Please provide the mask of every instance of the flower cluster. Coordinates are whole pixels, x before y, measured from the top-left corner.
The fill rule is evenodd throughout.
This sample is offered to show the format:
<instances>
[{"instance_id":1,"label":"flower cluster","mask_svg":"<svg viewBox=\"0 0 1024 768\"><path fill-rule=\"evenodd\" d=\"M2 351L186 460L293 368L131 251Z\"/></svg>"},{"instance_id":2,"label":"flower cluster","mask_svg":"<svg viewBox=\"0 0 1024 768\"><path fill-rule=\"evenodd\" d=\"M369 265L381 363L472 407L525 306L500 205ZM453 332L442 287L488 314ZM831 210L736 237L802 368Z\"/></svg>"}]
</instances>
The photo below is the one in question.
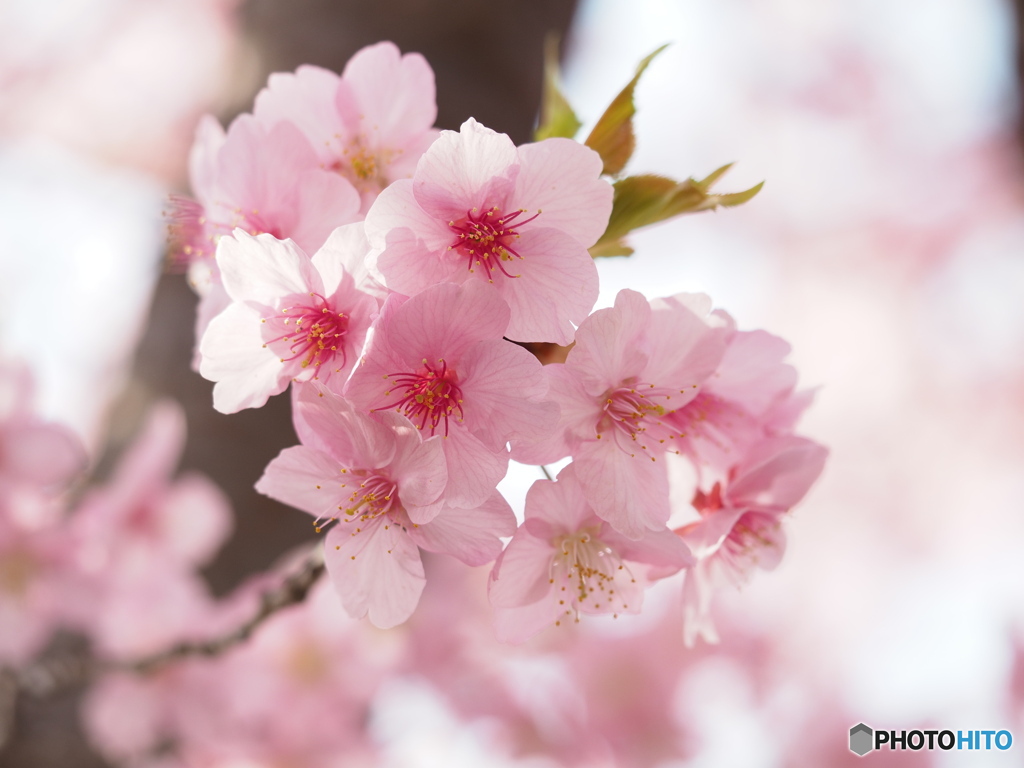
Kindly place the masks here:
<instances>
[{"instance_id":1,"label":"flower cluster","mask_svg":"<svg viewBox=\"0 0 1024 768\"><path fill-rule=\"evenodd\" d=\"M251 114L238 117L225 133L208 121L201 125L193 152L194 201L179 201L174 228L201 294L197 355L200 374L214 382L214 408L225 413L258 406L291 386L295 425L302 444L281 452L256 485L260 492L310 513L325 536L327 568L348 614L387 628L411 616L426 582L420 551L445 553L475 567L496 560L489 587L499 636L514 642L584 613L637 612L646 585L696 565L687 587L689 629L711 637L705 609L713 572L727 562L734 573L778 560L780 520L821 471L824 449L792 434L792 423L807 398L794 394L795 372L784 361L786 343L762 332L743 333L704 296L683 294L651 300L631 290L620 291L613 307L595 310L599 272L589 251L606 235L616 196L602 151L562 136L520 146L469 118L458 132L434 130L433 75L423 59L382 43L357 53L340 77L311 66L271 78ZM555 480L539 480L529 493L522 525L497 489L511 460L542 465L572 459ZM670 529L670 458L691 462L704 486L696 490L697 523ZM560 361L544 366L528 349L542 342L565 348Z\"/></svg>"},{"instance_id":2,"label":"flower cluster","mask_svg":"<svg viewBox=\"0 0 1024 768\"><path fill-rule=\"evenodd\" d=\"M92 488L76 501L65 490L87 467L86 453L70 430L40 420L31 405L29 376L21 369L0 369L0 542L0 615L5 629L0 640L0 666L23 664L42 651L56 629L72 630L89 637L95 654L112 660L159 652L172 643L204 636L214 603L198 569L209 562L231 530L231 512L224 494L205 477L192 473L170 481L184 443L184 417L179 407L166 402L154 409L142 434L121 459L107 485Z\"/></svg>"}]
</instances>

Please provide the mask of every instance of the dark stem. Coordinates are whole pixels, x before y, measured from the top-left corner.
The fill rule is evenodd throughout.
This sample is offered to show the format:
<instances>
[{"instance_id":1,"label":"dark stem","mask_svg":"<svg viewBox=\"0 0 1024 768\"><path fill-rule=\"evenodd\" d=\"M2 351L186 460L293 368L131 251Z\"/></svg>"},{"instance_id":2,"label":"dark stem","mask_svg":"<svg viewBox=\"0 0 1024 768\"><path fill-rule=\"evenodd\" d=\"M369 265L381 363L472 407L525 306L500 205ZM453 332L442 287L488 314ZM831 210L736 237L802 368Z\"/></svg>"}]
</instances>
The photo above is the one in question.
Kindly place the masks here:
<instances>
[{"instance_id":1,"label":"dark stem","mask_svg":"<svg viewBox=\"0 0 1024 768\"><path fill-rule=\"evenodd\" d=\"M309 554L298 570L284 578L278 585L261 593L258 610L243 624L225 635L208 640L179 643L165 650L140 659L124 661L109 661L98 659L86 654L64 655L40 660L21 669L0 669L0 743L2 743L5 710L13 710L13 694L23 694L36 698L44 698L90 682L103 673L118 671L149 674L169 664L191 657L214 657L247 640L258 627L272 615L285 608L302 602L324 571L323 550L318 544ZM13 690L12 696L5 695Z\"/></svg>"}]
</instances>

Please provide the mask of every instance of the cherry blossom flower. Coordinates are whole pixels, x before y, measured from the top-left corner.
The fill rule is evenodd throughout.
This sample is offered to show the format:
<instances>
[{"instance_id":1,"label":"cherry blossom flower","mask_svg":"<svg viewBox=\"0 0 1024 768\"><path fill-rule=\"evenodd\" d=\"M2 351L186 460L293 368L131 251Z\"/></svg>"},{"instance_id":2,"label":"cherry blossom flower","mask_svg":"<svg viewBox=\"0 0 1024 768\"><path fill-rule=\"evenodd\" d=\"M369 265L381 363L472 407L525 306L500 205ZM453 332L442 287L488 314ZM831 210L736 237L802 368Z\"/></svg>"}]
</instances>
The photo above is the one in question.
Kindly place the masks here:
<instances>
[{"instance_id":1,"label":"cherry blossom flower","mask_svg":"<svg viewBox=\"0 0 1024 768\"><path fill-rule=\"evenodd\" d=\"M509 324L509 308L492 286L476 281L459 286L451 283L438 284L411 298L392 294L384 305L363 358L348 383L344 394L362 409L380 413L393 410L403 413L426 435L442 435L448 475L447 501L450 505L471 507L485 502L508 469L508 441L535 440L550 433L557 419L557 405L545 399L547 388L540 363L529 352L501 338Z\"/></svg>"},{"instance_id":2,"label":"cherry blossom flower","mask_svg":"<svg viewBox=\"0 0 1024 768\"><path fill-rule=\"evenodd\" d=\"M190 160L190 174L195 200L175 199L171 234L176 235L187 262L213 256L218 238L240 228L253 235L264 233L295 240L302 248L312 252L318 249L337 226L359 220L359 198L352 185L337 175L322 169L313 148L297 127L286 121L267 127L251 115L243 114L234 120L225 134L214 118L208 116L199 124Z\"/></svg>"},{"instance_id":3,"label":"cherry blossom flower","mask_svg":"<svg viewBox=\"0 0 1024 768\"><path fill-rule=\"evenodd\" d=\"M76 436L60 425L42 420L33 408L33 381L28 369L22 365L1 364L0 369L0 627L0 665L26 662L43 647L55 629L68 621L66 594L73 581L74 541L64 521L60 493L73 478L86 467L86 454Z\"/></svg>"},{"instance_id":4,"label":"cherry blossom flower","mask_svg":"<svg viewBox=\"0 0 1024 768\"><path fill-rule=\"evenodd\" d=\"M587 250L604 232L611 209L612 187L600 177L603 162L593 150L571 140L554 138L516 148L510 139L468 119L458 132L445 131L423 156L411 181L399 181L384 191L367 214L366 227L373 249L370 256L390 289L411 296L439 282L485 281L493 283L512 310L507 336L513 340L571 343L574 328L587 316L598 296L598 272Z\"/></svg>"},{"instance_id":5,"label":"cherry blossom flower","mask_svg":"<svg viewBox=\"0 0 1024 768\"><path fill-rule=\"evenodd\" d=\"M373 296L357 287L353 273L361 270L362 257L360 224L340 228L311 259L295 243L265 234L253 237L238 229L233 237L221 239L217 259L231 304L210 323L199 345L202 355L200 374L216 383L213 393L214 407L225 414L263 405L270 396L284 391L291 381L318 381L339 392L358 355L378 304Z\"/></svg>"},{"instance_id":6,"label":"cherry blossom flower","mask_svg":"<svg viewBox=\"0 0 1024 768\"><path fill-rule=\"evenodd\" d=\"M531 486L526 499L526 519L495 564L489 588L490 599L496 610L496 627L499 639L518 643L546 627L570 618L578 621L581 613L598 614L639 613L650 570L644 565L657 566L657 578L668 576L693 563L693 557L680 539L667 529L647 532L639 541L625 538L595 514L585 498L572 463L560 472L556 481L538 480Z\"/></svg>"},{"instance_id":7,"label":"cherry blossom flower","mask_svg":"<svg viewBox=\"0 0 1024 768\"><path fill-rule=\"evenodd\" d=\"M675 441L678 448L693 459L703 473L720 480L714 473L727 471L754 443L767 436L769 415L794 391L797 379L796 369L783 361L792 349L787 342L762 330L748 331L732 331L722 361L692 401L669 417L680 435ZM733 320L721 313L733 329Z\"/></svg>"},{"instance_id":8,"label":"cherry blossom flower","mask_svg":"<svg viewBox=\"0 0 1024 768\"><path fill-rule=\"evenodd\" d=\"M384 628L404 622L414 610L426 582L419 549L449 554L473 566L493 561L501 550L500 536L512 535L515 517L507 503L493 488L487 499L473 509L450 507L444 500L446 470L440 435L427 440L403 414L383 413L379 422L357 411L347 400L308 385L295 397L297 430L304 444L286 449L270 464L256 486L257 491L316 516L318 527L329 527L325 543L326 567L348 613L356 619L368 615L372 624Z\"/></svg>"},{"instance_id":9,"label":"cherry blossom flower","mask_svg":"<svg viewBox=\"0 0 1024 768\"><path fill-rule=\"evenodd\" d=\"M256 98L254 112L257 119L270 126L289 121L302 131L316 151L320 166L350 181L362 196L363 214L368 209L380 191L396 180L410 177L419 158L436 138L439 132L432 127L437 114L433 71L421 55L414 53L402 55L392 42L383 42L361 49L349 60L341 76L319 67L304 65L294 73L271 74L267 87Z\"/></svg>"},{"instance_id":10,"label":"cherry blossom flower","mask_svg":"<svg viewBox=\"0 0 1024 768\"><path fill-rule=\"evenodd\" d=\"M281 239L290 238L308 253L316 253L336 227L359 220L359 196L349 182L333 173L323 170L310 143L295 126L284 121L268 128L250 115L241 115L231 124L226 135L214 118L208 116L199 123L190 159L190 176L195 200L175 196L171 221L172 251L179 260L189 265L190 282L201 298L197 314L196 335L197 343L211 320L232 301L221 284L220 270L214 259L218 241L238 227L251 235L265 233Z\"/></svg>"},{"instance_id":11,"label":"cherry blossom flower","mask_svg":"<svg viewBox=\"0 0 1024 768\"><path fill-rule=\"evenodd\" d=\"M67 623L66 601L69 587L74 581L72 564L74 544L56 506L36 497L0 493L0 627L0 665L20 664L29 660L44 647L55 629Z\"/></svg>"},{"instance_id":12,"label":"cherry blossom flower","mask_svg":"<svg viewBox=\"0 0 1024 768\"><path fill-rule=\"evenodd\" d=\"M74 511L69 524L75 538L75 569L78 579L67 600L75 609L75 623L90 636L97 651L105 655L127 657L154 652L177 640L202 635L204 613L210 609L209 591L195 570L209 561L231 531L231 506L220 490L202 475L187 474L173 482L170 478L179 459L185 436L184 417L179 407L164 402L153 410L142 434L119 463L109 484L91 491Z\"/></svg>"},{"instance_id":13,"label":"cherry blossom flower","mask_svg":"<svg viewBox=\"0 0 1024 768\"><path fill-rule=\"evenodd\" d=\"M545 366L551 397L560 405L562 417L555 437L513 449L513 457L525 463L547 464L571 454L585 497L599 516L629 538L640 539L648 530L662 530L669 518L668 481L664 462L658 459L669 450L680 452L674 445L680 433L669 417L692 400L720 362L724 349L724 329L716 326L707 297L683 294L650 302L634 291L622 290L613 307L597 311L581 324L565 363Z\"/></svg>"},{"instance_id":14,"label":"cherry blossom flower","mask_svg":"<svg viewBox=\"0 0 1024 768\"><path fill-rule=\"evenodd\" d=\"M785 549L785 538L782 526L785 513L801 500L822 471L828 451L821 445L799 435L766 439L756 444L732 470L726 484L717 483L707 492L698 491L692 503L702 519L676 531L696 555L698 562L689 572L684 585L684 640L691 646L699 635L709 642L717 642L717 634L710 616L710 604L714 589L723 582L738 586L746 582L755 568L772 571L780 562Z\"/></svg>"}]
</instances>

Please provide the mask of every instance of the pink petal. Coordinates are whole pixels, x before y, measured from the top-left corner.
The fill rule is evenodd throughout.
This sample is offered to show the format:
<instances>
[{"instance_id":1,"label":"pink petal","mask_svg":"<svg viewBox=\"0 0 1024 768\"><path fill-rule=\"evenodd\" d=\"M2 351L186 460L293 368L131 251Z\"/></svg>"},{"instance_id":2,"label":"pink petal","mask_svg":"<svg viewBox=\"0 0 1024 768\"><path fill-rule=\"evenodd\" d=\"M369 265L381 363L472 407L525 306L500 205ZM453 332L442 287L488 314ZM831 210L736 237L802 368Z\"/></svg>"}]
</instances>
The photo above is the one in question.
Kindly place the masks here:
<instances>
[{"instance_id":1,"label":"pink petal","mask_svg":"<svg viewBox=\"0 0 1024 768\"><path fill-rule=\"evenodd\" d=\"M216 194L217 156L226 139L226 135L220 123L211 115L202 115L196 127L195 136L189 156L189 178L191 187L198 200L208 200Z\"/></svg>"},{"instance_id":2,"label":"pink petal","mask_svg":"<svg viewBox=\"0 0 1024 768\"><path fill-rule=\"evenodd\" d=\"M557 482L538 480L533 483L528 491L526 499L526 520L539 519L548 522L554 535L563 535L576 532L590 523L595 511L586 500L579 481L576 464L572 463L563 468L556 478Z\"/></svg>"},{"instance_id":3,"label":"pink petal","mask_svg":"<svg viewBox=\"0 0 1024 768\"><path fill-rule=\"evenodd\" d=\"M723 398L740 403L744 409L755 415L761 415L781 396L793 390L797 381L796 369L782 362L792 349L785 340L761 330L748 332L738 332L732 336L716 374L707 384L705 389Z\"/></svg>"},{"instance_id":4,"label":"pink petal","mask_svg":"<svg viewBox=\"0 0 1024 768\"><path fill-rule=\"evenodd\" d=\"M291 240L279 240L267 233L254 237L237 228L231 237L220 237L217 249L217 259L223 285L229 296L236 301L252 301L268 306L275 306L278 299L290 295L323 291L322 282L309 257Z\"/></svg>"},{"instance_id":5,"label":"pink petal","mask_svg":"<svg viewBox=\"0 0 1024 768\"><path fill-rule=\"evenodd\" d=\"M631 540L622 536L607 526L600 534L600 539L615 549L621 558L628 561L658 566L658 578L664 578L677 572L681 569L692 566L696 561L689 548L680 536L670 530L647 531L641 539Z\"/></svg>"},{"instance_id":6,"label":"pink petal","mask_svg":"<svg viewBox=\"0 0 1024 768\"><path fill-rule=\"evenodd\" d=\"M584 389L579 375L570 366L555 363L543 367L543 372L549 384L547 398L558 405L560 413L556 431L546 439L512 442L512 458L519 462L529 464L550 464L572 454L582 439L589 440L595 436L597 423L602 414L599 401Z\"/></svg>"},{"instance_id":7,"label":"pink petal","mask_svg":"<svg viewBox=\"0 0 1024 768\"><path fill-rule=\"evenodd\" d=\"M827 449L811 440L795 436L768 439L754 446L736 470L736 478L729 486L727 495L732 505L769 509L788 510L802 499L823 469L828 453Z\"/></svg>"},{"instance_id":8,"label":"pink petal","mask_svg":"<svg viewBox=\"0 0 1024 768\"><path fill-rule=\"evenodd\" d=\"M363 223L357 222L340 226L334 229L321 248L312 256L312 263L321 276L326 296L335 293L346 277L351 279L355 287L363 290L369 279L365 263L370 248Z\"/></svg>"},{"instance_id":9,"label":"pink petal","mask_svg":"<svg viewBox=\"0 0 1024 768\"><path fill-rule=\"evenodd\" d=\"M681 407L698 393L700 385L708 379L720 363L725 350L727 331L723 328L710 327L702 318L685 306L654 300L646 338L648 362L643 372L644 381L661 386L682 390L680 403L674 395L671 402L676 408Z\"/></svg>"},{"instance_id":10,"label":"pink petal","mask_svg":"<svg viewBox=\"0 0 1024 768\"><path fill-rule=\"evenodd\" d=\"M456 365L468 348L476 342L483 340L497 341L501 339L508 325L510 309L494 288L478 281L471 281L460 286L450 283L436 285L407 300L394 315L387 330L388 342L394 351L407 361L417 363L424 358L430 360L445 359Z\"/></svg>"},{"instance_id":11,"label":"pink petal","mask_svg":"<svg viewBox=\"0 0 1024 768\"><path fill-rule=\"evenodd\" d=\"M453 429L442 443L447 461L448 479L446 498L450 505L466 508L478 507L487 500L507 471L509 457L507 451L495 452L490 449L476 437L464 429Z\"/></svg>"},{"instance_id":12,"label":"pink petal","mask_svg":"<svg viewBox=\"0 0 1024 768\"><path fill-rule=\"evenodd\" d=\"M392 430L396 447L394 455L390 462L389 475L398 483L400 497L414 523L426 523L440 508L431 508L429 513L424 509L414 517L414 508L425 508L439 499L447 483L447 466L440 436L426 440L405 416L394 412L381 413L381 422Z\"/></svg>"},{"instance_id":13,"label":"pink petal","mask_svg":"<svg viewBox=\"0 0 1024 768\"><path fill-rule=\"evenodd\" d=\"M596 311L581 324L576 333L576 344L567 357L566 365L574 369L582 377L588 392L597 396L610 387L617 386L625 379L641 372L647 363L647 357L641 350L640 340L650 321L650 305L642 295L634 291L624 289L617 295L614 307Z\"/></svg>"},{"instance_id":14,"label":"pink petal","mask_svg":"<svg viewBox=\"0 0 1024 768\"><path fill-rule=\"evenodd\" d=\"M541 214L537 221L539 226L556 228L571 236L585 248L592 246L605 231L612 208L613 187L601 177L603 163L599 155L588 147L570 139L553 138L536 143L523 145L518 148L520 170L512 196L513 208L524 208L531 211L541 210Z\"/></svg>"},{"instance_id":15,"label":"pink petal","mask_svg":"<svg viewBox=\"0 0 1024 768\"><path fill-rule=\"evenodd\" d=\"M261 331L260 313L247 304L234 303L211 321L200 343L201 360L200 372L203 377L216 383L213 392L214 408L222 413L234 413L245 408L263 406L271 396L286 390L289 380L279 357L265 347Z\"/></svg>"},{"instance_id":16,"label":"pink petal","mask_svg":"<svg viewBox=\"0 0 1024 768\"><path fill-rule=\"evenodd\" d=\"M361 49L348 61L341 77L348 84L353 101L337 104L351 131L360 128L371 146L400 148L419 134L430 129L436 119L435 84L433 71L422 55L413 53L402 56L397 46L389 42L383 42ZM358 105L358 114L351 114L351 106Z\"/></svg>"},{"instance_id":17,"label":"pink petal","mask_svg":"<svg viewBox=\"0 0 1024 768\"><path fill-rule=\"evenodd\" d=\"M432 249L428 242L420 238L419 233L409 228L399 228L388 231L385 242L380 251L372 250L367 260L372 273L379 273L382 281L390 290L407 295L415 295L435 284L446 282L463 282L468 279L465 272L454 259L448 258L443 250L444 246Z\"/></svg>"},{"instance_id":18,"label":"pink petal","mask_svg":"<svg viewBox=\"0 0 1024 768\"><path fill-rule=\"evenodd\" d=\"M697 523L685 529L679 533L692 552L697 558L702 560L714 554L720 547L725 538L732 530L738 520L746 511L729 507L723 507L705 516Z\"/></svg>"},{"instance_id":19,"label":"pink petal","mask_svg":"<svg viewBox=\"0 0 1024 768\"><path fill-rule=\"evenodd\" d=\"M647 530L663 529L670 515L666 466L664 461L652 461L650 457L639 451L633 456L623 451L613 441L594 441L584 444L574 456L577 475L587 498L597 515L626 537L635 540L644 536Z\"/></svg>"},{"instance_id":20,"label":"pink petal","mask_svg":"<svg viewBox=\"0 0 1024 768\"><path fill-rule=\"evenodd\" d=\"M53 488L71 480L73 476L85 470L88 462L84 448L75 434L60 425L28 422L5 427L0 433L0 465L4 474L20 483L27 483L46 488ZM176 451L171 466L178 460Z\"/></svg>"},{"instance_id":21,"label":"pink petal","mask_svg":"<svg viewBox=\"0 0 1024 768\"><path fill-rule=\"evenodd\" d=\"M160 520L161 534L168 551L185 561L197 565L206 564L222 545L230 533L233 525L230 502L218 486L204 476L192 474L184 477L171 486L156 512Z\"/></svg>"},{"instance_id":22,"label":"pink petal","mask_svg":"<svg viewBox=\"0 0 1024 768\"><path fill-rule=\"evenodd\" d=\"M304 171L320 168L312 145L291 122L281 122L268 129L251 116L244 114L236 118L229 127L226 140L217 157L217 186L221 199L207 201L207 214L228 226L254 214L265 225L259 228L282 237L288 236L300 214L294 192L298 176Z\"/></svg>"},{"instance_id":23,"label":"pink petal","mask_svg":"<svg viewBox=\"0 0 1024 768\"><path fill-rule=\"evenodd\" d=\"M181 406L171 400L163 400L149 411L142 433L118 464L112 486L118 500L126 506L131 506L151 497L155 488L163 487L179 462L186 438L186 425L185 416Z\"/></svg>"},{"instance_id":24,"label":"pink petal","mask_svg":"<svg viewBox=\"0 0 1024 768\"><path fill-rule=\"evenodd\" d=\"M448 226L448 219L429 214L417 203L412 180L401 179L394 182L381 192L367 213L365 223L366 234L374 249L379 251L383 249L389 232L396 229L411 229L414 236L422 240L431 251L442 251L454 240L454 236Z\"/></svg>"},{"instance_id":25,"label":"pink petal","mask_svg":"<svg viewBox=\"0 0 1024 768\"><path fill-rule=\"evenodd\" d=\"M509 262L508 271L519 276L511 279L502 276L495 278L495 283L512 309L512 316L506 334L510 339L521 341L545 341L567 346L574 340L575 327L584 321L596 302L599 292L597 267L585 248L572 238L555 228L525 229L514 246L523 259Z\"/></svg>"},{"instance_id":26,"label":"pink petal","mask_svg":"<svg viewBox=\"0 0 1024 768\"><path fill-rule=\"evenodd\" d=\"M550 434L558 421L558 406L551 401L539 402L548 389L543 370L537 358L523 348L505 341L478 342L468 349L459 365L460 386L462 390L466 415L465 425L496 450L501 450L510 439L539 439Z\"/></svg>"},{"instance_id":27,"label":"pink petal","mask_svg":"<svg viewBox=\"0 0 1024 768\"><path fill-rule=\"evenodd\" d=\"M476 207L481 209L495 205L505 208L506 199L513 189L518 169L518 157L515 146L507 135L497 133L470 118L461 127L459 133L444 130L422 157L414 175L413 186L416 201L429 215L445 222L454 217L464 216L467 210Z\"/></svg>"},{"instance_id":28,"label":"pink petal","mask_svg":"<svg viewBox=\"0 0 1024 768\"><path fill-rule=\"evenodd\" d=\"M285 449L268 465L255 485L257 492L306 512L317 518L329 518L337 515L339 504L350 494L341 485L342 481L341 468L336 460L317 450L301 445Z\"/></svg>"},{"instance_id":29,"label":"pink petal","mask_svg":"<svg viewBox=\"0 0 1024 768\"><path fill-rule=\"evenodd\" d=\"M550 574L552 559L557 551L550 542L539 539L521 528L513 537L495 564L488 586L488 596L493 606L500 608L520 607L547 598L554 604Z\"/></svg>"},{"instance_id":30,"label":"pink petal","mask_svg":"<svg viewBox=\"0 0 1024 768\"><path fill-rule=\"evenodd\" d=\"M307 383L299 388L293 399L293 409L296 431L302 443L329 455L341 464L351 469L377 469L389 465L396 453L396 437L389 427L374 420L356 409L351 402L340 396Z\"/></svg>"},{"instance_id":31,"label":"pink petal","mask_svg":"<svg viewBox=\"0 0 1024 768\"><path fill-rule=\"evenodd\" d=\"M198 373L201 363L200 343L212 319L225 310L232 302L220 282L208 284L208 289L201 293L196 312L196 318L194 327L195 345L191 366L194 371ZM192 276L194 270L190 269L189 280L192 285L196 284Z\"/></svg>"},{"instance_id":32,"label":"pink petal","mask_svg":"<svg viewBox=\"0 0 1024 768\"><path fill-rule=\"evenodd\" d=\"M400 526L388 521L386 517L378 519L354 535L347 527L336 526L329 531L325 543L325 560L328 573L347 613L355 619L368 615L370 622L380 628L389 628L406 621L415 609L426 582L419 551L409 535Z\"/></svg>"},{"instance_id":33,"label":"pink petal","mask_svg":"<svg viewBox=\"0 0 1024 768\"><path fill-rule=\"evenodd\" d=\"M450 555L471 566L480 566L492 561L501 553L502 545L499 537L512 535L516 529L515 516L506 500L495 490L486 502L474 509L447 507L432 521L409 531L411 538L423 549Z\"/></svg>"},{"instance_id":34,"label":"pink petal","mask_svg":"<svg viewBox=\"0 0 1024 768\"><path fill-rule=\"evenodd\" d=\"M707 643L717 643L719 638L710 615L710 603L713 592L710 576L707 572L707 562L701 562L687 572L684 582L682 602L683 608L684 644L688 647L693 647L697 638L701 636Z\"/></svg>"},{"instance_id":35,"label":"pink petal","mask_svg":"<svg viewBox=\"0 0 1024 768\"><path fill-rule=\"evenodd\" d=\"M347 224L360 222L361 197L349 182L338 174L318 169L311 169L296 175L295 182L298 189L297 209L300 213L295 224L286 234L307 253L312 254L322 247L335 228Z\"/></svg>"},{"instance_id":36,"label":"pink petal","mask_svg":"<svg viewBox=\"0 0 1024 768\"><path fill-rule=\"evenodd\" d=\"M254 114L257 120L269 127L283 121L294 123L305 135L318 154L320 162L332 162L337 146L335 137L343 127L335 106L335 95L339 87L340 77L331 71L315 66L305 65L298 68L295 73L275 73L270 76L267 87L260 92L255 99Z\"/></svg>"}]
</instances>

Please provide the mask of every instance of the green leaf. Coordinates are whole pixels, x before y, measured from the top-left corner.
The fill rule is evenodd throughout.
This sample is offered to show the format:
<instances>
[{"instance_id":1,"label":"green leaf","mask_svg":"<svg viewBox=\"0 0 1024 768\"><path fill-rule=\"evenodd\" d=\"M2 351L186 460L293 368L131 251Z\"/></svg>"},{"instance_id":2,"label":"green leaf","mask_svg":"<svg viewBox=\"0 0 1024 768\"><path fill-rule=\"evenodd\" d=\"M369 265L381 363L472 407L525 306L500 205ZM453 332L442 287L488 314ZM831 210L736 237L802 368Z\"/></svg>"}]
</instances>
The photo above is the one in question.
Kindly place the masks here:
<instances>
[{"instance_id":1,"label":"green leaf","mask_svg":"<svg viewBox=\"0 0 1024 768\"><path fill-rule=\"evenodd\" d=\"M688 179L681 182L659 175L641 175L625 177L614 183L613 207L605 233L589 251L595 257L630 255L633 250L625 243L625 237L634 230L683 214L739 205L753 198L763 188L763 182L741 192L721 194L711 193L710 187L730 169L731 163L720 168L702 180Z\"/></svg>"},{"instance_id":2,"label":"green leaf","mask_svg":"<svg viewBox=\"0 0 1024 768\"><path fill-rule=\"evenodd\" d=\"M629 256L634 253L634 249L626 244L624 240L619 240L605 241L603 239L589 249L590 256L595 258L625 256Z\"/></svg>"},{"instance_id":3,"label":"green leaf","mask_svg":"<svg viewBox=\"0 0 1024 768\"><path fill-rule=\"evenodd\" d=\"M615 98L603 114L585 141L586 145L598 152L604 163L603 174L614 175L621 172L632 155L635 148L635 137L632 124L632 119L636 111L633 98L635 88L642 74L653 59L666 48L667 44L660 47L641 61L632 80Z\"/></svg>"},{"instance_id":4,"label":"green leaf","mask_svg":"<svg viewBox=\"0 0 1024 768\"><path fill-rule=\"evenodd\" d=\"M539 124L534 135L537 141L553 137L573 138L579 130L581 123L559 88L560 76L558 49L558 37L552 34L545 40L544 86Z\"/></svg>"}]
</instances>

